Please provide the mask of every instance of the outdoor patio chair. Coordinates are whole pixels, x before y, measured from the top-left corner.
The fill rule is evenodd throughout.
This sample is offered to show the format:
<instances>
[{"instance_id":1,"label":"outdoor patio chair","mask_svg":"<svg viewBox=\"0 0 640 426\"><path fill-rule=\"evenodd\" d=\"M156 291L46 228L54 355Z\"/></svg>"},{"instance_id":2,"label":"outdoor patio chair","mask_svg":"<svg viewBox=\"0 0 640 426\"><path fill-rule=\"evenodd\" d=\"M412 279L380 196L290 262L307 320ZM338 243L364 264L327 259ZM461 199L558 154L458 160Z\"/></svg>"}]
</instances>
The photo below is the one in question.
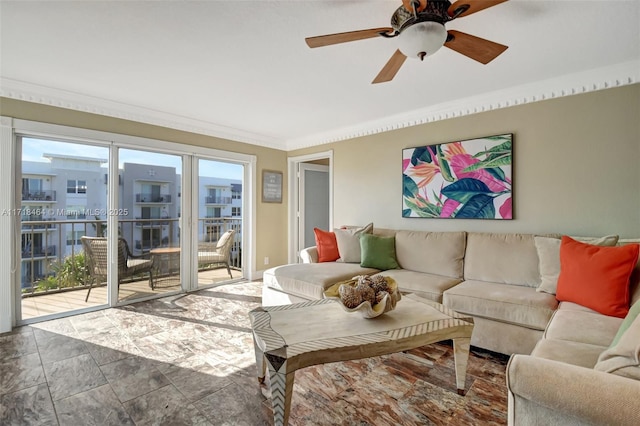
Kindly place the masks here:
<instances>
[{"instance_id":1,"label":"outdoor patio chair","mask_svg":"<svg viewBox=\"0 0 640 426\"><path fill-rule=\"evenodd\" d=\"M106 281L108 265L107 260L107 239L103 237L92 237L82 236L81 240L85 253L85 258L89 277L88 281L90 286L85 301L87 301L91 290L94 284ZM118 238L118 289L121 280L125 278L130 277L147 272L149 273L149 284L152 289L154 288L153 273L153 261L150 259L145 259L140 256L134 256L131 252L125 239Z\"/></svg>"},{"instance_id":2,"label":"outdoor patio chair","mask_svg":"<svg viewBox=\"0 0 640 426\"><path fill-rule=\"evenodd\" d=\"M222 267L226 267L231 279L232 277L233 279L230 268L230 257L232 245L233 245L235 230L228 230L219 239L215 247L211 244L201 243L198 248L198 267L200 268L211 265L219 265Z\"/></svg>"}]
</instances>

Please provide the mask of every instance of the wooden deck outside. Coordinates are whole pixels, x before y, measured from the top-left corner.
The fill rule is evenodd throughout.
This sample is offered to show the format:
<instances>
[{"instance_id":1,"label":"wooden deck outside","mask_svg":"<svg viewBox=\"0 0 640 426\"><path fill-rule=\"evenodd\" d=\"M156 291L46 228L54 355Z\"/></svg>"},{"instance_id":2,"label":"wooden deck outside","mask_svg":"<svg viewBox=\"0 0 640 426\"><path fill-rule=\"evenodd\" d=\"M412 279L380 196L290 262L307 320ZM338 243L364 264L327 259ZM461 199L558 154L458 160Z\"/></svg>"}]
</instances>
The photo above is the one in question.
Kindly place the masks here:
<instances>
[{"instance_id":1,"label":"wooden deck outside","mask_svg":"<svg viewBox=\"0 0 640 426\"><path fill-rule=\"evenodd\" d=\"M107 286L101 286L92 288L88 301L84 302L89 288L82 288L71 291L22 298L22 319L26 320L41 316L107 304ZM153 295L157 295L180 290L180 281L179 276L159 277L153 290L149 286L148 279L121 284L119 290L119 300L137 299ZM231 280L225 267L217 269L205 270L198 273L198 286L205 286ZM231 269L233 279L242 278L242 271Z\"/></svg>"}]
</instances>

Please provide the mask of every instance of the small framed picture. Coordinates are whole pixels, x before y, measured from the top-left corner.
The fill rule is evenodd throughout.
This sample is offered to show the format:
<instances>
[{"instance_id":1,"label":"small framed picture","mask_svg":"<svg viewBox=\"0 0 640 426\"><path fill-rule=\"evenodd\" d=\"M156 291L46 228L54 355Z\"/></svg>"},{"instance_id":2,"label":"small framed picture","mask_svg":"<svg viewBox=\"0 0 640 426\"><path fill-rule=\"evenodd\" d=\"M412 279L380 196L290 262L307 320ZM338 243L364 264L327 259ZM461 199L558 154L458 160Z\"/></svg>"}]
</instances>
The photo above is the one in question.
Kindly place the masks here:
<instances>
[{"instance_id":1,"label":"small framed picture","mask_svg":"<svg viewBox=\"0 0 640 426\"><path fill-rule=\"evenodd\" d=\"M282 172L269 170L263 170L262 175L262 202L269 203L282 203L283 174Z\"/></svg>"}]
</instances>

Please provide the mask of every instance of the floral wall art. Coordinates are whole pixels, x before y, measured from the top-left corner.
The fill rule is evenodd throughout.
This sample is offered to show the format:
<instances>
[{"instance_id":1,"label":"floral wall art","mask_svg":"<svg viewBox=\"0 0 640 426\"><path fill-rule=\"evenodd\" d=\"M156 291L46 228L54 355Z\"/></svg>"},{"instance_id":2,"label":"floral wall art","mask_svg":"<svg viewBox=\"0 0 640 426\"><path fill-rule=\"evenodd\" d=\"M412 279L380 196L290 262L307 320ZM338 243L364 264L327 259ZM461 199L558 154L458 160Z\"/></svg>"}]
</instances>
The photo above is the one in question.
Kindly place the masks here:
<instances>
[{"instance_id":1,"label":"floral wall art","mask_svg":"<svg viewBox=\"0 0 640 426\"><path fill-rule=\"evenodd\" d=\"M477 219L512 219L512 133L453 142L403 149L402 165L403 173L403 190L402 217Z\"/></svg>"}]
</instances>

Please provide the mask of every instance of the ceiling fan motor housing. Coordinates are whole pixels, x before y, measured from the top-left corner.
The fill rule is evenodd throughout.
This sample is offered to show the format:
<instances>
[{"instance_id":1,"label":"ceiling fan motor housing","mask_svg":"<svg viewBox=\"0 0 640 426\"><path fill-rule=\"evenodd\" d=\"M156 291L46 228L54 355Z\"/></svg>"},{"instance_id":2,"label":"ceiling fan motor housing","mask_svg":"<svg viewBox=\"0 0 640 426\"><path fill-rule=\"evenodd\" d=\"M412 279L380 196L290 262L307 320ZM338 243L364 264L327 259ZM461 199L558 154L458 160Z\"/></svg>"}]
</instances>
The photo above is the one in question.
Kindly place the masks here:
<instances>
[{"instance_id":1,"label":"ceiling fan motor housing","mask_svg":"<svg viewBox=\"0 0 640 426\"><path fill-rule=\"evenodd\" d=\"M394 13L391 18L391 26L396 32L400 33L405 29L415 23L426 21L432 21L444 24L452 19L448 13L448 9L451 5L451 2L447 0L432 0L427 2L425 10L414 15L413 11L407 10L404 6L400 6Z\"/></svg>"},{"instance_id":2,"label":"ceiling fan motor housing","mask_svg":"<svg viewBox=\"0 0 640 426\"><path fill-rule=\"evenodd\" d=\"M414 14L414 11L409 11L403 6L397 9L391 19L391 25L399 34L399 49L406 56L410 58L422 59L433 54L443 46L447 39L447 33L444 24L451 19L447 11L451 4L449 1L439 1L433 0L427 2L425 10Z\"/></svg>"}]
</instances>

